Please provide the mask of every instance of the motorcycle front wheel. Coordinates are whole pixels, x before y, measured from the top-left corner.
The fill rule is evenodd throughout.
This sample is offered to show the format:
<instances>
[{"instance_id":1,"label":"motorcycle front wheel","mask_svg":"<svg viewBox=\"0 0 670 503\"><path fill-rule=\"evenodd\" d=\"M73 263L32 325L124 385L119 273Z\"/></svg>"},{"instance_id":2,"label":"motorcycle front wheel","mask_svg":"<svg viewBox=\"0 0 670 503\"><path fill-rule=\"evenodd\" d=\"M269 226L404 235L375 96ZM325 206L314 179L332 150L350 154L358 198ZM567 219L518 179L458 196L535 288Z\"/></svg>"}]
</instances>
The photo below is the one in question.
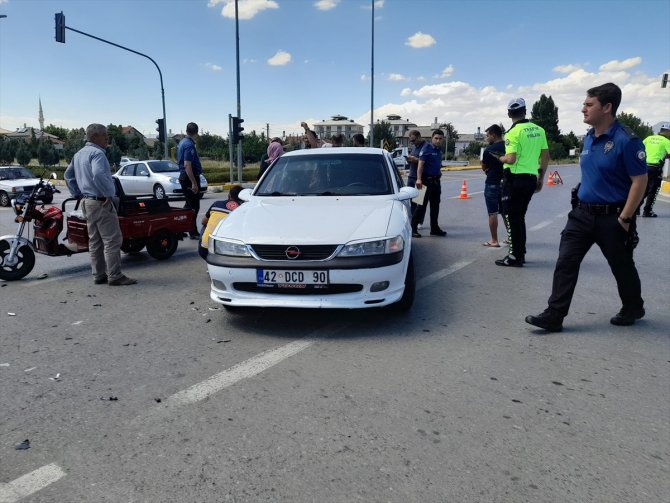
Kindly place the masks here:
<instances>
[{"instance_id":1,"label":"motorcycle front wheel","mask_svg":"<svg viewBox=\"0 0 670 503\"><path fill-rule=\"evenodd\" d=\"M24 277L31 272L35 264L35 255L32 249L27 245L22 245L18 247L16 258L16 263L10 266L5 263L11 247L8 241L4 240L0 242L0 279L8 281L18 280Z\"/></svg>"}]
</instances>

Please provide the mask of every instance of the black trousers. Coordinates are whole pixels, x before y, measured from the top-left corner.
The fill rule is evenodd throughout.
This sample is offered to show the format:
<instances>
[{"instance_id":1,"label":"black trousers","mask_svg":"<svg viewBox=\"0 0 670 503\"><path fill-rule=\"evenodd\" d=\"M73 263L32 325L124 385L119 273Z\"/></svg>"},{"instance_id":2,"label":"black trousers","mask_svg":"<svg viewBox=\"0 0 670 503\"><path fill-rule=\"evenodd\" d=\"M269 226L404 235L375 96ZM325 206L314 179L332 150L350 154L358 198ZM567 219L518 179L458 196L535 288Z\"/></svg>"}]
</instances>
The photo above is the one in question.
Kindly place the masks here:
<instances>
[{"instance_id":1,"label":"black trousers","mask_svg":"<svg viewBox=\"0 0 670 503\"><path fill-rule=\"evenodd\" d=\"M526 252L526 233L525 216L531 199L537 187L537 177L534 175L516 175L510 174L503 177L502 188L502 204L503 216L509 235L509 254L514 256L517 260L524 259Z\"/></svg>"},{"instance_id":2,"label":"black trousers","mask_svg":"<svg viewBox=\"0 0 670 503\"><path fill-rule=\"evenodd\" d=\"M635 220L631 223L628 233L619 223L616 215L592 215L577 207L569 213L567 224L561 234L559 254L554 273L551 295L548 302L549 308L561 317L565 317L568 312L578 278L580 265L584 257L594 243L599 246L614 275L623 307L629 309L638 309L643 307L640 279L633 258L633 238L636 234Z\"/></svg>"},{"instance_id":3,"label":"black trousers","mask_svg":"<svg viewBox=\"0 0 670 503\"><path fill-rule=\"evenodd\" d=\"M178 178L185 197L185 209L191 209L195 212L194 223L193 233L198 234L197 217L200 210L200 194L199 175L196 175L196 179L198 186L198 191L194 194L191 190L191 183L188 177L184 178Z\"/></svg>"},{"instance_id":4,"label":"black trousers","mask_svg":"<svg viewBox=\"0 0 670 503\"><path fill-rule=\"evenodd\" d=\"M424 184L426 187L426 194L422 205L418 205L413 213L411 225L413 230L416 231L419 224L423 222L425 217L427 207L430 203L430 222L431 232L440 230L438 222L439 212L441 197L441 183L439 177L426 177Z\"/></svg>"},{"instance_id":5,"label":"black trousers","mask_svg":"<svg viewBox=\"0 0 670 503\"><path fill-rule=\"evenodd\" d=\"M662 183L662 165L658 166L648 166L648 180L645 193L644 213L651 213Z\"/></svg>"}]
</instances>

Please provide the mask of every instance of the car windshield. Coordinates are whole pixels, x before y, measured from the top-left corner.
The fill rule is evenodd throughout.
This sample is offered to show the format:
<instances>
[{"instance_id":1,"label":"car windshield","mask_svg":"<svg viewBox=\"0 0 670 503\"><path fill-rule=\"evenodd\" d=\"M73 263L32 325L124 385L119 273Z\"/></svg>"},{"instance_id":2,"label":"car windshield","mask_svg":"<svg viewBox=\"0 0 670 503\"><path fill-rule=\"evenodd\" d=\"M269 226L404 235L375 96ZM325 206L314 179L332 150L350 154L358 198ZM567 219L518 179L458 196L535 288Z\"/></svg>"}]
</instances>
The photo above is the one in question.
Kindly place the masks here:
<instances>
[{"instance_id":1,"label":"car windshield","mask_svg":"<svg viewBox=\"0 0 670 503\"><path fill-rule=\"evenodd\" d=\"M259 196L340 196L385 195L393 193L389 172L381 155L359 154L333 154L326 155L281 156L273 165L254 193Z\"/></svg>"},{"instance_id":2,"label":"car windshield","mask_svg":"<svg viewBox=\"0 0 670 503\"><path fill-rule=\"evenodd\" d=\"M14 167L10 168L0 169L0 180L14 180L36 178L32 172L26 168L22 167Z\"/></svg>"},{"instance_id":3,"label":"car windshield","mask_svg":"<svg viewBox=\"0 0 670 503\"><path fill-rule=\"evenodd\" d=\"M171 161L149 161L148 163L151 169L155 173L159 173L174 172L179 171L179 166L175 163Z\"/></svg>"}]
</instances>

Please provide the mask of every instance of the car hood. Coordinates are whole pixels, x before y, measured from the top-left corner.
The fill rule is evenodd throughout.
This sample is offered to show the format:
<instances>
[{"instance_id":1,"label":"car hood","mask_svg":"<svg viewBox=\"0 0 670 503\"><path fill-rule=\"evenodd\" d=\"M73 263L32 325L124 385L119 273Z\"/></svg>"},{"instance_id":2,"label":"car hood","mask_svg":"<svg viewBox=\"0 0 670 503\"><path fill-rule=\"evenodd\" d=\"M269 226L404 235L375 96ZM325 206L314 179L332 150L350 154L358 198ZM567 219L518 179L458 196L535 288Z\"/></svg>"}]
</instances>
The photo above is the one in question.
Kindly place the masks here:
<instances>
[{"instance_id":1,"label":"car hood","mask_svg":"<svg viewBox=\"0 0 670 503\"><path fill-rule=\"evenodd\" d=\"M219 225L214 235L239 240L249 244L271 243L276 244L343 244L350 241L386 237L390 219L395 205L402 204L394 199L381 196L366 198L360 197L275 197L253 198L234 211Z\"/></svg>"},{"instance_id":2,"label":"car hood","mask_svg":"<svg viewBox=\"0 0 670 503\"><path fill-rule=\"evenodd\" d=\"M38 184L40 180L39 178L25 178L27 179L11 180L0 180L0 185L4 187L13 188L11 187L17 188L22 187L31 188Z\"/></svg>"}]
</instances>

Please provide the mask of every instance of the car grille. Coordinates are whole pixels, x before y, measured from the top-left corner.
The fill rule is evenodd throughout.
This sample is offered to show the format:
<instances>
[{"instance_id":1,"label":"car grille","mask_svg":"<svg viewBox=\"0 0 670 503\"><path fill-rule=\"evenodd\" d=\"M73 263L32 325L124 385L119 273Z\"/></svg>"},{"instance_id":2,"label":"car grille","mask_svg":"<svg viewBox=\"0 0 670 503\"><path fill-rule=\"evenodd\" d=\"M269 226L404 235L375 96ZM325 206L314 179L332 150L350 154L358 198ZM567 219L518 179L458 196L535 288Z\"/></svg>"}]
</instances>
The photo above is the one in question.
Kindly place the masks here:
<instances>
[{"instance_id":1,"label":"car grille","mask_svg":"<svg viewBox=\"0 0 670 503\"><path fill-rule=\"evenodd\" d=\"M241 282L237 282L232 284L235 290L247 292L270 294L293 295L324 295L350 293L361 291L364 287L359 284L336 284L316 286L314 285L306 285L302 288L293 288L281 287L277 285L259 286L255 283Z\"/></svg>"},{"instance_id":2,"label":"car grille","mask_svg":"<svg viewBox=\"0 0 670 503\"><path fill-rule=\"evenodd\" d=\"M311 261L324 260L332 256L338 245L307 245L301 246L279 245L251 245L252 250L260 259L267 260L288 260L287 252L287 248L298 249L300 253L298 257L291 260L298 261Z\"/></svg>"}]
</instances>

